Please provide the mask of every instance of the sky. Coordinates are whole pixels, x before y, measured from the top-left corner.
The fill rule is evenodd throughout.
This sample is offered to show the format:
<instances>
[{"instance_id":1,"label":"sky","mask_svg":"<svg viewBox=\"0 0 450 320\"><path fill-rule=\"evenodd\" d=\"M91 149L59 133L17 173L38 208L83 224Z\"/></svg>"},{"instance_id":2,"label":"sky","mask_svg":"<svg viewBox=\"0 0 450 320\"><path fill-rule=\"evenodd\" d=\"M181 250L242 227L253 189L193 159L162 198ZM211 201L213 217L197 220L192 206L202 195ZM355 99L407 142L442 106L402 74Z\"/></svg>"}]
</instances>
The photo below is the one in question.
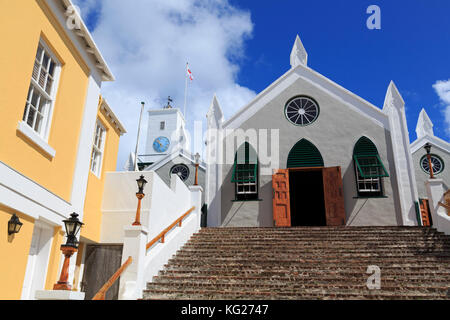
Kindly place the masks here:
<instances>
[{"instance_id":1,"label":"sky","mask_svg":"<svg viewBox=\"0 0 450 320\"><path fill-rule=\"evenodd\" d=\"M394 81L406 103L406 114L411 143L416 139L415 129L420 110L424 107L433 122L435 135L445 140L450 141L450 18L450 0L409 1L321 0L312 1L294 0L128 0L74 0L104 57L116 78L116 82L104 83L102 93L129 132L121 138L117 169L122 169L130 153L135 147L141 100L146 102L146 110L160 108L166 104L169 95L174 99L173 105L183 110L186 67L188 61L195 79L188 84L187 129L192 129L194 120L202 121L206 129L206 114L215 93L227 119L251 100L290 68L290 54L296 35L299 35L308 54L308 66L378 107L382 109L389 82ZM365 23L371 15L366 12L369 5L378 5L381 16L381 30L369 30ZM147 117L143 117L139 154L144 153Z\"/></svg>"}]
</instances>

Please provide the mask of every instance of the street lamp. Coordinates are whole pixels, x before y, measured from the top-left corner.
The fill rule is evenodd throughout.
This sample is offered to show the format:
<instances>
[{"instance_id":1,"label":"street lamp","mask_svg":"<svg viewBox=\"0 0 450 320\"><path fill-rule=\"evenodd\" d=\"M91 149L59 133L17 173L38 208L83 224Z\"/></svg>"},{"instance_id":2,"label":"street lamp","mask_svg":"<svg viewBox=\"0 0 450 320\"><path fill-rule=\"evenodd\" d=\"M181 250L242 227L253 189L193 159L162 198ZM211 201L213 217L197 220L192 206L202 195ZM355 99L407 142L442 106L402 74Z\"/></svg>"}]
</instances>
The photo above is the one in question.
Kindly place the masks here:
<instances>
[{"instance_id":1,"label":"street lamp","mask_svg":"<svg viewBox=\"0 0 450 320\"><path fill-rule=\"evenodd\" d=\"M141 226L140 219L141 201L144 197L145 196L144 192L144 188L147 183L144 176L142 174L139 179L136 180L138 187L138 193L137 191L136 196L138 199L138 203L135 221L132 225L135 226Z\"/></svg>"},{"instance_id":2,"label":"street lamp","mask_svg":"<svg viewBox=\"0 0 450 320\"><path fill-rule=\"evenodd\" d=\"M59 281L54 285L53 290L71 290L72 288L68 281L69 276L68 271L71 256L78 250L78 242L76 237L81 228L84 224L78 218L78 214L72 213L69 219L63 220L65 227L67 236L67 240L65 245L61 245L61 251L65 257Z\"/></svg>"},{"instance_id":3,"label":"street lamp","mask_svg":"<svg viewBox=\"0 0 450 320\"><path fill-rule=\"evenodd\" d=\"M19 219L17 215L15 214L13 214L11 218L8 222L8 235L11 235L19 232L23 224Z\"/></svg>"},{"instance_id":4,"label":"street lamp","mask_svg":"<svg viewBox=\"0 0 450 320\"><path fill-rule=\"evenodd\" d=\"M431 158L431 149L432 145L430 143L426 143L424 147L427 153L427 157L429 166L430 175L430 179L434 179L434 175L432 163Z\"/></svg>"},{"instance_id":5,"label":"street lamp","mask_svg":"<svg viewBox=\"0 0 450 320\"><path fill-rule=\"evenodd\" d=\"M195 159L195 181L194 185L197 186L198 186L198 171L200 158L200 154L198 153L196 153L194 157Z\"/></svg>"}]
</instances>

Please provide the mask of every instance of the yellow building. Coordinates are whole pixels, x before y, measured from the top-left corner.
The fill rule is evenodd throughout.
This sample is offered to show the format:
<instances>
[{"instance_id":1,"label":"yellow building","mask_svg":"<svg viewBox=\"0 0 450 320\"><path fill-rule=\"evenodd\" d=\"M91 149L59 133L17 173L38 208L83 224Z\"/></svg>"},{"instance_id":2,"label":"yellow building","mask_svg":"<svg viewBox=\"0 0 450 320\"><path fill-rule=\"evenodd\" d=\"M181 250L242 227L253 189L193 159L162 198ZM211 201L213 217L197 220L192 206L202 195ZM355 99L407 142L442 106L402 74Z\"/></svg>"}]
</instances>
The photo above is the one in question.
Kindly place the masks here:
<instances>
[{"instance_id":1,"label":"yellow building","mask_svg":"<svg viewBox=\"0 0 450 320\"><path fill-rule=\"evenodd\" d=\"M0 68L2 75L0 81L0 227L0 276L0 299L34 299L35 290L52 289L59 276L62 258L60 245L65 242L63 222L72 212L76 212L85 224L80 239L82 250L84 241L95 242L99 240L101 215L100 208L104 182L104 171L115 171L119 139L125 131L122 125L100 94L102 82L115 80L82 20L72 8L71 0L36 0L18 1L0 0L0 37L9 48L0 52ZM23 224L20 233L9 235L7 231L8 222L15 214ZM75 255L72 259L72 270L79 259Z\"/></svg>"}]
</instances>

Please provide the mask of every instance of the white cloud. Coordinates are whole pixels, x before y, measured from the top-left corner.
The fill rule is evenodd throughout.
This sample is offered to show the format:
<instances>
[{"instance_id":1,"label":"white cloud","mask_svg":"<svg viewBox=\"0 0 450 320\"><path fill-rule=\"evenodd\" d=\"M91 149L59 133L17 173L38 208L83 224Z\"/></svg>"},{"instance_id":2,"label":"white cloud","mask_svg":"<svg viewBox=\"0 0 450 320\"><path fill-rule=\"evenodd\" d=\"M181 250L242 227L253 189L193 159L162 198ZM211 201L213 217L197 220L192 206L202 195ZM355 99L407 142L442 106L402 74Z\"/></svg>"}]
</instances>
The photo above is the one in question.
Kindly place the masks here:
<instances>
[{"instance_id":1,"label":"white cloud","mask_svg":"<svg viewBox=\"0 0 450 320\"><path fill-rule=\"evenodd\" d=\"M443 116L444 114L446 125L447 123L446 132L447 134L450 138L450 79L446 81L437 81L433 86L441 101L444 105Z\"/></svg>"},{"instance_id":2,"label":"white cloud","mask_svg":"<svg viewBox=\"0 0 450 320\"><path fill-rule=\"evenodd\" d=\"M118 0L98 1L88 0L78 0L74 2L81 8L83 17L88 17L91 10L98 10L98 19L93 36L116 78L114 83L105 83L102 92L129 132L122 137L119 151L118 168L122 167L130 152L134 150L141 101L145 101L148 108L161 108L169 95L174 98L174 105L182 110L184 102L185 66L188 61L195 78L189 86L187 118L190 129L194 120L203 121L215 92L227 118L251 100L256 95L253 91L238 84L237 79L239 64L245 62L244 43L251 36L253 28L250 13L236 8L229 4L227 0L139 0L128 1ZM144 151L146 132L146 117L144 117L140 146L140 154Z\"/></svg>"}]
</instances>

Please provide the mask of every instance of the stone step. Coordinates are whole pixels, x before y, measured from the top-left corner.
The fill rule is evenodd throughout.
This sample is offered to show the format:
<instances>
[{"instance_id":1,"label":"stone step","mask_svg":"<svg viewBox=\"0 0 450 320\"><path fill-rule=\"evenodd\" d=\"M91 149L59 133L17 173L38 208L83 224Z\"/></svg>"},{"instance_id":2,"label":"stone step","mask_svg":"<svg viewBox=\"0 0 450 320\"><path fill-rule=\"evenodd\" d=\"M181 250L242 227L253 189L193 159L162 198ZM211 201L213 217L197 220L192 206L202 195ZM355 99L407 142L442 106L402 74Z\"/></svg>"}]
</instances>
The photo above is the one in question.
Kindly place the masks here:
<instances>
[{"instance_id":1,"label":"stone step","mask_svg":"<svg viewBox=\"0 0 450 320\"><path fill-rule=\"evenodd\" d=\"M263 233L268 236L288 236L292 235L301 236L312 236L316 235L331 236L353 236L374 235L387 236L391 235L404 236L432 236L449 237L443 233L432 230L400 230L378 229L368 228L370 229L358 229L346 228L338 230L320 229L315 230L305 229L282 229L284 228L276 229L262 229L251 230L241 229L227 230L225 227L224 229L205 231L202 230L197 233L197 236L208 237L220 235L221 237L225 237L234 235L243 236L257 236Z\"/></svg>"},{"instance_id":2,"label":"stone step","mask_svg":"<svg viewBox=\"0 0 450 320\"><path fill-rule=\"evenodd\" d=\"M249 265L272 264L276 265L305 264L328 264L332 263L337 265L342 264L358 264L379 263L384 265L393 264L393 265L433 263L441 263L450 265L450 257L436 257L432 256L414 257L405 257L401 258L395 257L356 257L352 256L348 257L330 256L325 255L323 256L308 257L294 256L284 256L249 257L240 257L236 256L230 257L222 257L218 256L214 257L186 257L176 256L168 261L169 263L180 264L202 264L206 265L217 264L236 264Z\"/></svg>"},{"instance_id":3,"label":"stone step","mask_svg":"<svg viewBox=\"0 0 450 320\"><path fill-rule=\"evenodd\" d=\"M313 257L338 258L374 257L375 258L384 257L388 258L390 257L399 259L408 258L415 258L420 259L429 257L450 258L450 253L445 251L420 253L404 251L385 251L381 252L373 251L362 252L357 250L349 252L345 250L337 251L331 250L326 252L322 250L307 251L309 250L300 251L288 250L275 252L271 251L248 251L244 252L236 250L225 251L192 250L190 251L184 250L176 252L176 256L182 258L212 258L216 257L227 258L235 257L244 258L253 258L266 257L270 258L287 257L309 258Z\"/></svg>"},{"instance_id":4,"label":"stone step","mask_svg":"<svg viewBox=\"0 0 450 320\"><path fill-rule=\"evenodd\" d=\"M306 292L291 291L285 291L277 293L271 292L260 292L253 290L235 292L222 290L200 290L196 289L192 290L153 290L144 290L144 299L150 299L163 300L167 299L174 300L178 299L189 300L276 300L298 300L343 299L355 299L406 300L422 300L427 299L431 300L446 299L446 293L425 293L416 291L406 292L393 292L381 290L347 291L322 289L310 290Z\"/></svg>"},{"instance_id":5,"label":"stone step","mask_svg":"<svg viewBox=\"0 0 450 320\"><path fill-rule=\"evenodd\" d=\"M252 283L256 284L267 281L271 282L275 281L286 282L298 281L302 283L318 283L339 282L343 280L353 282L357 282L366 281L369 275L365 273L357 273L345 272L333 274L325 274L321 273L317 274L309 273L295 275L293 274L283 274L262 276L240 275L207 275L190 273L186 274L166 273L153 277L153 282L158 283L168 281L173 282L177 281L186 282L197 282L201 283L206 282L235 282ZM418 274L410 273L388 274L382 273L382 279L383 283L388 282L394 283L407 281L411 283L418 283L422 282L429 283L439 283L450 284L450 272L447 274L440 274L438 278L435 274ZM316 278L318 275L321 277Z\"/></svg>"},{"instance_id":6,"label":"stone step","mask_svg":"<svg viewBox=\"0 0 450 320\"><path fill-rule=\"evenodd\" d=\"M310 264L291 262L283 264L270 262L266 263L254 263L248 266L237 263L219 264L221 263L206 265L201 262L191 261L190 263L184 262L183 263L173 262L165 265L166 270L188 269L197 270L244 270L250 272L256 269L263 271L274 269L277 270L294 270L298 271L311 270L328 270L332 269L339 270L351 270L353 271L365 269L373 263L356 263L351 265L344 263L340 264L331 262L327 263L322 263ZM393 269L400 270L407 269L414 270L412 269L420 270L424 269L435 270L444 270L448 269L448 264L426 263L417 262L408 264L395 262L397 263L390 264L382 263L384 264L377 263L381 270L386 270Z\"/></svg>"},{"instance_id":7,"label":"stone step","mask_svg":"<svg viewBox=\"0 0 450 320\"><path fill-rule=\"evenodd\" d=\"M174 270L166 269L159 271L159 276L188 277L236 277L255 278L259 277L270 278L277 277L281 278L286 277L301 277L320 278L328 276L340 276L348 278L355 277L367 276L366 272L367 268L361 268L353 270L339 269L332 268L326 269L314 269L310 268L302 269L289 269L279 268L251 270L235 269L224 269L218 270L213 268L209 270L191 269L180 269ZM412 277L424 278L435 277L441 279L449 279L450 275L448 268L439 269L433 268L417 268L386 268L382 269L382 274L383 278L394 277Z\"/></svg>"},{"instance_id":8,"label":"stone step","mask_svg":"<svg viewBox=\"0 0 450 320\"><path fill-rule=\"evenodd\" d=\"M218 282L214 283L173 282L173 283L152 282L147 284L147 290L196 290L223 290L232 292L237 291L255 290L256 291L274 292L281 291L283 292L288 291L296 292L325 289L330 291L334 290L357 291L370 291L367 287L366 281L363 281L358 284L354 283L303 283L296 282L280 283L260 283L256 284L250 283L222 283ZM447 285L436 285L421 283L417 284L401 283L394 284L383 282L380 287L383 291L396 292L418 292L432 294L446 294L449 289Z\"/></svg>"},{"instance_id":9,"label":"stone step","mask_svg":"<svg viewBox=\"0 0 450 320\"><path fill-rule=\"evenodd\" d=\"M348 231L357 232L362 230L369 231L389 231L400 232L404 231L411 232L415 232L419 231L424 232L439 232L435 229L427 227L409 226L307 226L301 227L211 227L201 228L198 233L205 233L212 232L217 234L220 233L234 232L238 231L240 232L244 231L255 232L267 232L271 231L284 232L292 232L303 231L308 232L321 231L326 232L331 231L335 232L344 231Z\"/></svg>"},{"instance_id":10,"label":"stone step","mask_svg":"<svg viewBox=\"0 0 450 320\"><path fill-rule=\"evenodd\" d=\"M439 243L433 243L431 242L422 244L420 243L415 243L415 245L401 244L392 243L388 244L384 244L354 243L349 242L343 243L344 242L334 243L295 243L291 242L285 243L278 242L270 243L264 243L260 242L252 243L235 243L231 242L226 244L221 243L213 244L191 243L187 242L182 248L191 248L195 249L199 248L203 249L214 250L220 249L225 250L231 249L250 250L267 250L269 249L274 250L286 248L298 248L300 247L305 248L328 249L332 248L343 249L349 248L350 249L373 249L371 250L392 248L403 249L413 248L420 249L440 249L449 250L449 246L447 244Z\"/></svg>"},{"instance_id":11,"label":"stone step","mask_svg":"<svg viewBox=\"0 0 450 320\"><path fill-rule=\"evenodd\" d=\"M175 275L154 276L152 283L171 285L177 283L188 283L192 285L199 284L210 284L223 285L228 284L240 286L241 285L251 285L257 287L260 285L276 285L283 286L287 284L318 284L322 285L337 284L348 284L355 285L366 284L369 274L360 274L352 277L336 275L323 275L318 279L307 276L274 276L270 277L232 276L207 276L191 275L187 276ZM381 275L382 286L401 286L406 284L413 286L426 286L437 287L448 286L450 282L450 273L447 277L437 278L433 275L426 277L408 276L410 277L401 276L397 276Z\"/></svg>"}]
</instances>

